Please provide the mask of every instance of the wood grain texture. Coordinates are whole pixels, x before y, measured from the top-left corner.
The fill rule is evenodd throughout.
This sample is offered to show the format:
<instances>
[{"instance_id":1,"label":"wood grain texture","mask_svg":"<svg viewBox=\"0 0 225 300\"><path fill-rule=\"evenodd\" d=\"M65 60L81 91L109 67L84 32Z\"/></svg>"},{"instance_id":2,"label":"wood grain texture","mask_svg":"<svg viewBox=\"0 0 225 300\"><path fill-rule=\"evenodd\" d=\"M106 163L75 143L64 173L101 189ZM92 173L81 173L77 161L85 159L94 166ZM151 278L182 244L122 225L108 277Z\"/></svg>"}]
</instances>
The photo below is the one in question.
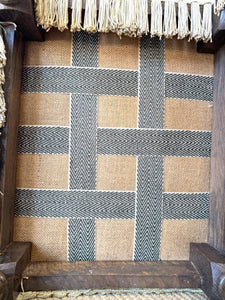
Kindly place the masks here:
<instances>
[{"instance_id":1,"label":"wood grain texture","mask_svg":"<svg viewBox=\"0 0 225 300\"><path fill-rule=\"evenodd\" d=\"M28 279L24 279L24 285L25 291L36 291L76 289L100 289L139 288L198 288L200 284L200 280L199 275L193 267L190 262L186 261L176 262L96 262L51 262L31 263L25 270L22 277L28 277Z\"/></svg>"},{"instance_id":2,"label":"wood grain texture","mask_svg":"<svg viewBox=\"0 0 225 300\"><path fill-rule=\"evenodd\" d=\"M4 275L7 281L7 290L4 290L4 297L1 299L7 300L11 300L16 298L12 297L15 296L15 292L19 289L19 287L21 280L22 274L25 268L30 261L31 253L31 243L12 242L4 251L1 252L0 266L0 270ZM1 292L0 294L0 299L1 297Z\"/></svg>"},{"instance_id":3,"label":"wood grain texture","mask_svg":"<svg viewBox=\"0 0 225 300\"><path fill-rule=\"evenodd\" d=\"M1 214L0 227L0 249L4 249L13 239L13 229L14 207L16 180L16 167L17 145L18 126L19 118L19 111L20 89L21 81L22 61L23 43L21 34L14 30L14 25L5 26L5 35L7 59L7 63L5 70L6 81L4 87L5 97L7 110L6 117L6 126L1 130L0 147L1 151L0 162L0 173L1 209L0 216Z\"/></svg>"},{"instance_id":4,"label":"wood grain texture","mask_svg":"<svg viewBox=\"0 0 225 300\"><path fill-rule=\"evenodd\" d=\"M222 10L220 16L213 14L213 28L212 43L208 42L209 43L205 43L202 41L198 42L197 45L197 51L201 53L216 53L225 43L225 10Z\"/></svg>"},{"instance_id":5,"label":"wood grain texture","mask_svg":"<svg viewBox=\"0 0 225 300\"><path fill-rule=\"evenodd\" d=\"M13 22L17 25L17 29L21 32L22 32L25 39L29 40L33 40L42 41L43 39L43 32L40 27L37 27L37 24L35 19L34 12L33 1L31 0L25 0L27 1L21 0L10 0L4 1L6 0L0 0L0 20L3 21L10 22L8 21Z\"/></svg>"},{"instance_id":6,"label":"wood grain texture","mask_svg":"<svg viewBox=\"0 0 225 300\"><path fill-rule=\"evenodd\" d=\"M225 299L225 279L224 275L225 273L225 256L221 254L212 247L207 244L191 244L190 251L190 259L196 268L199 272L201 276L201 288L209 298L211 300L221 300Z\"/></svg>"},{"instance_id":7,"label":"wood grain texture","mask_svg":"<svg viewBox=\"0 0 225 300\"><path fill-rule=\"evenodd\" d=\"M210 206L209 229L209 236L208 240L210 245L220 250L225 250L225 236L224 232L225 228L225 209L224 205L225 199L225 185L224 187L225 179L225 88L224 84L225 78L225 45L215 54L215 64L214 87L213 121L212 128L212 146L211 165L210 188Z\"/></svg>"}]
</instances>

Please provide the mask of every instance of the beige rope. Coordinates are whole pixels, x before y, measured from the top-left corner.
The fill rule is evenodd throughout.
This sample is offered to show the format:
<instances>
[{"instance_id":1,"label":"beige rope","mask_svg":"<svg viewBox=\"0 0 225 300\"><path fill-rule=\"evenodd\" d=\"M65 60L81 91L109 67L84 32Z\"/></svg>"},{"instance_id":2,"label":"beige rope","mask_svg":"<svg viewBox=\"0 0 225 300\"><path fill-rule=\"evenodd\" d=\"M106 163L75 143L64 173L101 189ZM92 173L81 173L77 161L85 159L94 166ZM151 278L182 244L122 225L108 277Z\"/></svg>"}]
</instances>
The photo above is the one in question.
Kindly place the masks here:
<instances>
[{"instance_id":1,"label":"beige rope","mask_svg":"<svg viewBox=\"0 0 225 300\"><path fill-rule=\"evenodd\" d=\"M26 300L33 299L31 300L40 299L62 299L66 300L70 299L85 300L143 300L147 299L152 300L206 300L207 298L204 293L200 290L188 290L190 289L182 290L163 290L156 289L134 290L129 290L87 290L81 291L77 290L73 291L64 291L34 292L30 292L20 293L17 300Z\"/></svg>"}]
</instances>

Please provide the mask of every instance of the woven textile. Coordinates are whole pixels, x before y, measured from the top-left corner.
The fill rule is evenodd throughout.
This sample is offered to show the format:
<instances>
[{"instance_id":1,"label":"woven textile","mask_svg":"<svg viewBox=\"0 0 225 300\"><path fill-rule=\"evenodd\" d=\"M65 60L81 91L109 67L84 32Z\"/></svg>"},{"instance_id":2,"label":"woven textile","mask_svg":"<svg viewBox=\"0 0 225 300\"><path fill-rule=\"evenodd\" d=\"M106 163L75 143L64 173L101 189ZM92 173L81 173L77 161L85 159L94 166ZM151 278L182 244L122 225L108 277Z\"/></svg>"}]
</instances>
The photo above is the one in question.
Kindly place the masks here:
<instances>
[{"instance_id":1,"label":"woven textile","mask_svg":"<svg viewBox=\"0 0 225 300\"><path fill-rule=\"evenodd\" d=\"M200 290L190 290L186 289L184 290L130 290L122 291L124 290L118 291L111 290L99 291L94 290L84 291L66 291L44 292L30 292L20 293L17 299L19 300L40 299L74 299L83 300L87 299L98 300L114 300L119 299L123 300L136 299L140 300L144 299L149 300L195 300L206 300L207 298L205 294Z\"/></svg>"},{"instance_id":2,"label":"woven textile","mask_svg":"<svg viewBox=\"0 0 225 300\"><path fill-rule=\"evenodd\" d=\"M33 244L32 260L133 260L188 259L190 242L205 242L207 238L207 227L209 208L209 174L211 139L211 123L213 84L213 55L196 53L193 43L189 44L186 40L160 40L146 36L140 39L119 38L111 33L107 34L68 33L64 34L51 30L46 36L45 43L27 42L25 52L25 64L23 69L20 124L18 145L17 194L15 206L15 240L31 240ZM46 246L45 228L48 228L48 235L51 245Z\"/></svg>"}]
</instances>

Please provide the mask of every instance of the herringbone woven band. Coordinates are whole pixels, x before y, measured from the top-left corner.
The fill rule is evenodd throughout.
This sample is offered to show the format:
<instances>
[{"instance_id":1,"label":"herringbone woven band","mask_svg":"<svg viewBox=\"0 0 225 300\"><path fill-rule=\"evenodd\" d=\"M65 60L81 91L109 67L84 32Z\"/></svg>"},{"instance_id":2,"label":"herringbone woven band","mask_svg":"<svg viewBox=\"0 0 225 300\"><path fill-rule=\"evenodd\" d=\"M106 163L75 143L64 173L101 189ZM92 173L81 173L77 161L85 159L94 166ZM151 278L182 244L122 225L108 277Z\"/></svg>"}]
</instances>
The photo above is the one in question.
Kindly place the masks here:
<instances>
[{"instance_id":1,"label":"herringbone woven band","mask_svg":"<svg viewBox=\"0 0 225 300\"><path fill-rule=\"evenodd\" d=\"M27 43L22 81L21 113L18 146L18 171L15 210L16 218L15 239L24 240L32 240L34 245L32 260L132 260L188 259L189 242L206 242L207 223L209 212L209 170L211 150L211 112L213 90L212 63L211 57L193 53L193 49L187 42L144 37L139 40L126 38L121 40L113 34L88 34L83 31L64 35L53 31L47 34L46 42L39 44ZM52 250L47 245L46 239L41 238L44 232L47 227ZM194 58L196 70L184 62ZM53 237L58 234L53 222L61 229L58 238ZM25 229L24 237L20 233L19 228ZM50 50L49 57L45 56L48 46ZM206 59L209 70L205 65Z\"/></svg>"}]
</instances>

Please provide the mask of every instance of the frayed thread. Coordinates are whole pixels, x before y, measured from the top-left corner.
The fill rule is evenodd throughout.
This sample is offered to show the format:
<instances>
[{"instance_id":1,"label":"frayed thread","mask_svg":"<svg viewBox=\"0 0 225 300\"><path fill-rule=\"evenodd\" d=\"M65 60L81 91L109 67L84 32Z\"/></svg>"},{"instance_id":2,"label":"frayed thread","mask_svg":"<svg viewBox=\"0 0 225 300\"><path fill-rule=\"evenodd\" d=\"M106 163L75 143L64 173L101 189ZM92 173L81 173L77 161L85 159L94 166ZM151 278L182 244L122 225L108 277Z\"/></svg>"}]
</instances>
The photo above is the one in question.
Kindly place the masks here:
<instances>
[{"instance_id":1,"label":"frayed thread","mask_svg":"<svg viewBox=\"0 0 225 300\"><path fill-rule=\"evenodd\" d=\"M194 39L197 41L201 40L202 38L202 19L200 10L200 6L198 2L192 2L191 5L191 28L190 32L189 41L192 39Z\"/></svg>"},{"instance_id":2,"label":"frayed thread","mask_svg":"<svg viewBox=\"0 0 225 300\"><path fill-rule=\"evenodd\" d=\"M86 0L84 20L82 24L82 0L70 0L72 10L70 30L73 32L83 30L91 33L100 32L115 32L120 38L123 34L132 37L140 37L150 32L151 36L171 38L177 35L177 39L183 39L189 35L189 40L193 39L197 41L202 40L205 42L212 41L212 12L213 0L201 0L201 3L197 1L191 2L191 0L151 0L151 22L149 30L149 19L148 14L150 1L146 0L97 0ZM40 25L47 31L52 27L56 27L61 31L68 29L68 12L69 0L35 0L35 9L37 24ZM218 13L224 6L225 0L215 0L214 10ZM191 12L189 17L188 3L191 5ZM99 3L99 10L97 14L97 3ZM201 8L203 5L203 13L201 14ZM176 15L176 4L178 7ZM190 17L190 29L189 26L189 19Z\"/></svg>"},{"instance_id":3,"label":"frayed thread","mask_svg":"<svg viewBox=\"0 0 225 300\"><path fill-rule=\"evenodd\" d=\"M97 31L97 5L96 0L86 0L85 13L84 19L83 30L84 30L91 33L96 33Z\"/></svg>"},{"instance_id":4,"label":"frayed thread","mask_svg":"<svg viewBox=\"0 0 225 300\"><path fill-rule=\"evenodd\" d=\"M71 32L80 31L82 27L81 25L82 23L82 0L72 0L72 7L71 23L70 30Z\"/></svg>"},{"instance_id":5,"label":"frayed thread","mask_svg":"<svg viewBox=\"0 0 225 300\"><path fill-rule=\"evenodd\" d=\"M164 36L167 38L171 38L177 34L176 14L176 9L175 2L172 0L165 0L164 11Z\"/></svg>"},{"instance_id":6,"label":"frayed thread","mask_svg":"<svg viewBox=\"0 0 225 300\"><path fill-rule=\"evenodd\" d=\"M177 30L178 34L178 39L182 39L186 37L190 34L188 23L188 19L189 15L188 10L188 6L186 2L182 1L178 2L178 26Z\"/></svg>"},{"instance_id":7,"label":"frayed thread","mask_svg":"<svg viewBox=\"0 0 225 300\"><path fill-rule=\"evenodd\" d=\"M152 0L151 5L151 35L152 37L157 36L161 39L162 35L163 37L162 14L162 5L160 0Z\"/></svg>"}]
</instances>

